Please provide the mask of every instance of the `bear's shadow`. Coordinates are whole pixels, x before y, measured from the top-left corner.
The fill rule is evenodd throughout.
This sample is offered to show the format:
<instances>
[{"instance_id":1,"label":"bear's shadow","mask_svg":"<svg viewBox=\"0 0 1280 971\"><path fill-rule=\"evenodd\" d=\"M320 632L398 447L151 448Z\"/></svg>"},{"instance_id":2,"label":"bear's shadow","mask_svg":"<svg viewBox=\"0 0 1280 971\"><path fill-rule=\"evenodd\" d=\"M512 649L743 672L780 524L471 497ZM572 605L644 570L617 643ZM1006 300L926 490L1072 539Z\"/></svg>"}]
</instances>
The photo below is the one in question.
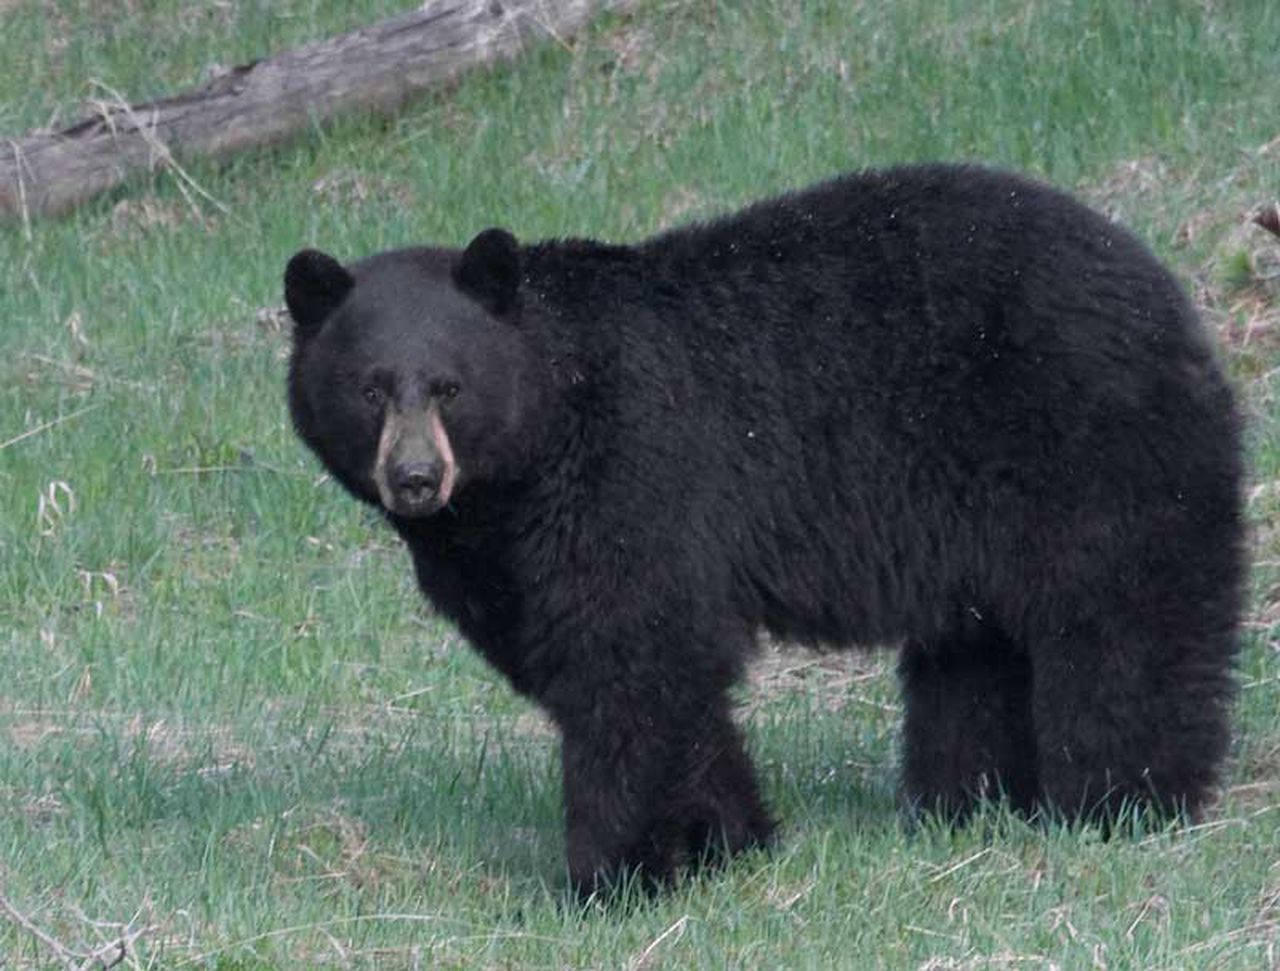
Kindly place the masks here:
<instances>
[{"instance_id":1,"label":"bear's shadow","mask_svg":"<svg viewBox=\"0 0 1280 971\"><path fill-rule=\"evenodd\" d=\"M369 766L331 764L333 797L359 816L368 835L377 842L425 847L460 870L478 870L489 878L558 886L563 880L563 843L558 739L545 730L529 732L517 718L443 740L426 726L417 740L377 766L377 779L368 779ZM902 825L895 794L894 763L887 739L872 740L875 752L865 750L851 727L848 739L831 740L831 731L809 732L802 714L797 722L774 720L745 726L748 749L756 763L764 795L779 824L779 838L784 846L828 830L890 832Z\"/></svg>"},{"instance_id":2,"label":"bear's shadow","mask_svg":"<svg viewBox=\"0 0 1280 971\"><path fill-rule=\"evenodd\" d=\"M210 783L217 788L218 825L234 845L237 834L268 824L281 832L286 844L301 841L309 829L354 827L377 853L416 862L426 880L435 872L473 873L530 888L562 886L564 877L558 740L545 729L530 731L520 719L491 721L485 726L443 728L438 718L411 718L397 734L369 729L358 744L322 741L333 734L322 726L300 730L296 740L276 738L279 744L250 764L213 780L197 768L175 782L168 813L155 804L156 816L197 814L209 822ZM853 734L839 746L820 734L810 738L802 715L797 723L777 719L745 726L748 748L756 762L765 798L780 824L779 835L783 847L828 830L888 832L902 823L895 802L892 762L863 751Z\"/></svg>"}]
</instances>

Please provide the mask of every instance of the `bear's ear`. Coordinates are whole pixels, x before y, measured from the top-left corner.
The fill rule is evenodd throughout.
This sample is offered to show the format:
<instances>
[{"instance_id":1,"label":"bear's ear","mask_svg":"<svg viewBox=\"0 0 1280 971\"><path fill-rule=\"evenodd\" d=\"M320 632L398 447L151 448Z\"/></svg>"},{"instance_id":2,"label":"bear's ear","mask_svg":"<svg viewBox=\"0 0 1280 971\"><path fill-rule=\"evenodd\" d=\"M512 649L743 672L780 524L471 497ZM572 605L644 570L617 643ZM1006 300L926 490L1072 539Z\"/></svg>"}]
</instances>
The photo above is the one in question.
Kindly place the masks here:
<instances>
[{"instance_id":1,"label":"bear's ear","mask_svg":"<svg viewBox=\"0 0 1280 971\"><path fill-rule=\"evenodd\" d=\"M284 287L286 303L296 325L295 334L305 338L313 336L323 322L343 301L355 284L354 278L336 259L322 252L308 249L300 251L290 259L284 274Z\"/></svg>"},{"instance_id":2,"label":"bear's ear","mask_svg":"<svg viewBox=\"0 0 1280 971\"><path fill-rule=\"evenodd\" d=\"M521 271L519 244L511 232L498 228L491 228L483 231L474 238L462 254L454 269L454 280L459 289L476 299L494 314L505 315L515 306Z\"/></svg>"}]
</instances>

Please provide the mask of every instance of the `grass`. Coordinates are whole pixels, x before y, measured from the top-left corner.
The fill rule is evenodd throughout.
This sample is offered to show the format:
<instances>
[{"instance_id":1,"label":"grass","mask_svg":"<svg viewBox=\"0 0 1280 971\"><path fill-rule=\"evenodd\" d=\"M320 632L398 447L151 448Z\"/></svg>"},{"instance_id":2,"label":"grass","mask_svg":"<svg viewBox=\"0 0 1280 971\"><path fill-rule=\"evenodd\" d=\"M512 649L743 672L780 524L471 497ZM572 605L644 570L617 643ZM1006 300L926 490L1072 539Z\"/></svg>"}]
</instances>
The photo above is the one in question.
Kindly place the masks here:
<instances>
[{"instance_id":1,"label":"grass","mask_svg":"<svg viewBox=\"0 0 1280 971\"><path fill-rule=\"evenodd\" d=\"M1280 427L1277 243L1246 219L1280 185L1279 8L1271 2L1112 4L1096 0L737 3L650 0L628 18L607 18L568 48L549 43L509 68L477 75L391 120L354 119L281 148L188 170L227 209L193 208L163 171L57 222L0 228L0 654L0 889L55 938L87 947L119 931L92 920L147 926L127 966L235 971L308 967L859 968L1261 968L1280 961ZM552 733L417 600L403 554L387 531L325 481L289 431L281 393L287 336L276 309L283 262L304 244L351 256L411 241L461 242L493 222L531 238L557 233L628 239L846 168L932 158L975 159L1031 171L1077 191L1137 229L1196 291L1250 410L1256 561L1235 746L1221 802L1203 827L1102 844L1094 834L1036 830L996 813L965 831L903 832L892 805L898 705L888 656L767 656L742 714L770 799L787 822L781 847L625 911L576 915L561 908L557 773ZM142 99L198 82L206 70L344 29L394 10L393 3L17 2L0 2L0 127L10 132L78 114L92 79ZM49 967L51 953L15 925L0 925L0 968Z\"/></svg>"}]
</instances>

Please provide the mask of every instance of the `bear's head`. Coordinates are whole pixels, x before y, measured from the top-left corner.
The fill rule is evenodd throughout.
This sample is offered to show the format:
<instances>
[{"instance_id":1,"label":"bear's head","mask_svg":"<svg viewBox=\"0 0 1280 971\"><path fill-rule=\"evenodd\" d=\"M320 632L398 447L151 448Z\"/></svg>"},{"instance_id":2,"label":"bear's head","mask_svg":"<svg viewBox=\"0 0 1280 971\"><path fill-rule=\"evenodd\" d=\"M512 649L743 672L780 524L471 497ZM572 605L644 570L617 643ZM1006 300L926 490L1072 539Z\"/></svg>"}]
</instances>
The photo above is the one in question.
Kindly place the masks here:
<instances>
[{"instance_id":1,"label":"bear's head","mask_svg":"<svg viewBox=\"0 0 1280 971\"><path fill-rule=\"evenodd\" d=\"M526 451L539 396L538 361L519 325L520 248L509 232L495 229L480 233L464 251L421 248L385 252L347 266L316 250L302 250L289 261L284 277L285 300L295 324L289 378L289 405L297 433L350 492L398 517L414 519L433 515L470 484L511 474Z\"/></svg>"}]
</instances>

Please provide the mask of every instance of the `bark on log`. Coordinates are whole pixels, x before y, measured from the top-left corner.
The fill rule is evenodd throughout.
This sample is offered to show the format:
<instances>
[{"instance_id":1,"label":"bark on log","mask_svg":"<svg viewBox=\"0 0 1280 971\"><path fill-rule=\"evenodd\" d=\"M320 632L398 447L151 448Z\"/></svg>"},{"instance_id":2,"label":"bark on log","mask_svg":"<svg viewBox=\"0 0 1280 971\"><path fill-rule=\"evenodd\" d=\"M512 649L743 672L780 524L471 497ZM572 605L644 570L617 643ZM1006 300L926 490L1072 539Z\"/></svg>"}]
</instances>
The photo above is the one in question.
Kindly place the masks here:
<instances>
[{"instance_id":1,"label":"bark on log","mask_svg":"<svg viewBox=\"0 0 1280 971\"><path fill-rule=\"evenodd\" d=\"M96 115L58 132L32 132L21 138L0 140L0 220L59 215L141 170L172 164L173 158L224 154L281 140L311 124L356 109L391 112L416 93L452 80L471 66L511 59L530 41L550 37L561 42L600 12L628 8L634 0L428 0L421 8L342 35L230 69L203 86L175 96L130 106L121 100L95 102Z\"/></svg>"}]
</instances>

